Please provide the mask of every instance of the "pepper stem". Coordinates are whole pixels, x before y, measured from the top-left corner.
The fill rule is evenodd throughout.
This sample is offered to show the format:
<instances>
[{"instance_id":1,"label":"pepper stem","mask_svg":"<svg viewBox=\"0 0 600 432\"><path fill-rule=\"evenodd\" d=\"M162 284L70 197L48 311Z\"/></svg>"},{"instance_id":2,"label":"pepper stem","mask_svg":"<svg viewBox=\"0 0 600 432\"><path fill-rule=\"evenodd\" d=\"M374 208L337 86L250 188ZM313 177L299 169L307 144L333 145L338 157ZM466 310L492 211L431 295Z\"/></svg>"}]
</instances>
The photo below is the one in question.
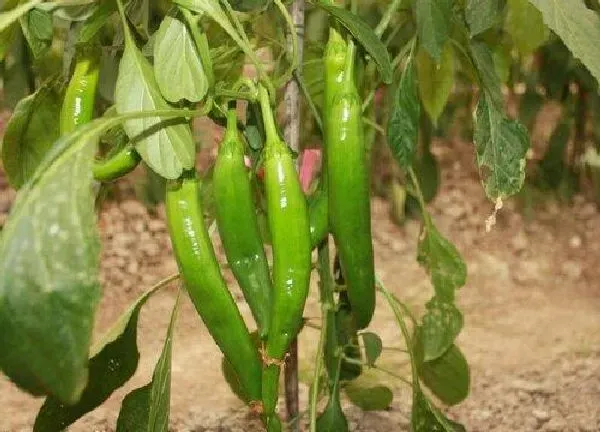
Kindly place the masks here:
<instances>
[{"instance_id":1,"label":"pepper stem","mask_svg":"<svg viewBox=\"0 0 600 432\"><path fill-rule=\"evenodd\" d=\"M272 142L278 140L279 135L278 134L274 118L273 111L271 107L269 94L266 89L263 85L259 85L258 89L259 95L259 99L266 136L266 143Z\"/></svg>"}]
</instances>

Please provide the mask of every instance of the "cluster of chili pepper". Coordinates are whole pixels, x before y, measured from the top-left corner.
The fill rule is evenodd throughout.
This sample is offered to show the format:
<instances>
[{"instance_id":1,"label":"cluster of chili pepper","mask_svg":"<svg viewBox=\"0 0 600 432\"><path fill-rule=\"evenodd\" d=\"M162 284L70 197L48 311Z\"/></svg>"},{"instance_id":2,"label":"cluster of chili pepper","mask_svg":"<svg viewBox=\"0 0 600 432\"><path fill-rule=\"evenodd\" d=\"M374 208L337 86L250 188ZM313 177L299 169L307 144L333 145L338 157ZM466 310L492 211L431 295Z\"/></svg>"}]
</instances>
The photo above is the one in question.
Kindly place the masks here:
<instances>
[{"instance_id":1,"label":"cluster of chili pepper","mask_svg":"<svg viewBox=\"0 0 600 432\"><path fill-rule=\"evenodd\" d=\"M318 189L307 201L298 177L292 153L277 131L270 96L261 84L256 91L265 131L265 143L263 151L264 191L273 262L270 270L257 217L253 185L244 160L245 145L238 130L236 110L228 109L226 132L220 146L213 174L216 222L228 263L244 295L257 325L262 347L258 349L241 315L224 279L204 220L198 175L195 170L186 171L179 179L168 181L166 189L166 205L168 225L174 252L184 284L199 315L236 374L248 404L261 414L269 432L281 431L281 423L276 413L280 370L291 343L301 329L303 311L308 293L311 269L311 251L332 233L345 279L337 310L332 310L329 347L356 344L356 331L369 325L374 309L374 273L370 223L368 167L362 125L361 103L354 79L354 45L332 28L325 55L324 158L322 178ZM66 134L92 119L98 78L98 56L85 52L78 57L61 111L61 133ZM127 144L105 160L97 160L92 170L98 181L111 181L133 170L141 160L133 145ZM355 376L361 372L344 367L341 359L326 364L330 377ZM353 357L357 353L345 352L346 356Z\"/></svg>"}]
</instances>

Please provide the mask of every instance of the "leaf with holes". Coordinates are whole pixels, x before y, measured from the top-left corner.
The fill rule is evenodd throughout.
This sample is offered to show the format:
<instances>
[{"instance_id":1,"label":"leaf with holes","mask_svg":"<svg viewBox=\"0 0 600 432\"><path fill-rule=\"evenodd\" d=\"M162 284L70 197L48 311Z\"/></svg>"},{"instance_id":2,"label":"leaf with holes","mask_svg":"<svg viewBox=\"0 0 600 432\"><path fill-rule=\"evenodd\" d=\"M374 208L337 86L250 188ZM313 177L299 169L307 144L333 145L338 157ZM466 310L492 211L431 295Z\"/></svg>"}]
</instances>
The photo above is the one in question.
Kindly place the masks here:
<instances>
[{"instance_id":1,"label":"leaf with holes","mask_svg":"<svg viewBox=\"0 0 600 432\"><path fill-rule=\"evenodd\" d=\"M176 102L185 99L191 102L198 102L202 100L208 91L208 80L191 34L187 26L182 20L180 15L175 8L171 13L165 16L154 39L154 70L159 88L163 96L170 102Z\"/></svg>"},{"instance_id":2,"label":"leaf with holes","mask_svg":"<svg viewBox=\"0 0 600 432\"><path fill-rule=\"evenodd\" d=\"M462 313L454 304L446 302L437 297L433 297L426 305L427 311L423 317L421 327L419 334L422 340L425 361L430 361L442 356L454 342L461 330L464 322Z\"/></svg>"},{"instance_id":3,"label":"leaf with holes","mask_svg":"<svg viewBox=\"0 0 600 432\"><path fill-rule=\"evenodd\" d=\"M470 374L469 367L465 358L460 350L456 345L452 345L442 356L434 360L424 362L419 365L419 375L422 381L440 401L447 405L455 405L461 402L468 396L470 384Z\"/></svg>"},{"instance_id":4,"label":"leaf with holes","mask_svg":"<svg viewBox=\"0 0 600 432\"><path fill-rule=\"evenodd\" d=\"M490 102L487 95L483 95L479 100L476 111L474 138L478 164L487 197L494 201L508 197L518 192L524 183L525 175L526 153L529 148L529 138L526 128L517 121L509 119Z\"/></svg>"},{"instance_id":5,"label":"leaf with holes","mask_svg":"<svg viewBox=\"0 0 600 432\"><path fill-rule=\"evenodd\" d=\"M417 146L420 111L420 105L417 93L417 86L415 80L415 72L412 58L406 66L397 89L387 127L387 141L398 164L404 169L408 169L412 164L416 152Z\"/></svg>"},{"instance_id":6,"label":"leaf with holes","mask_svg":"<svg viewBox=\"0 0 600 432\"><path fill-rule=\"evenodd\" d=\"M56 83L48 82L41 87L33 94L21 100L15 108L5 130L2 147L2 156L3 166L10 183L15 189L19 188L33 175L39 164L53 144L59 137L59 123L62 100L62 92Z\"/></svg>"},{"instance_id":7,"label":"leaf with holes","mask_svg":"<svg viewBox=\"0 0 600 432\"><path fill-rule=\"evenodd\" d=\"M123 127L130 139L135 142L135 146L144 161L158 174L168 179L178 178L184 170L194 167L196 149L189 125L183 120L163 122L157 117L128 120ZM131 35L127 30L124 53L120 63L115 92L116 107L119 114L139 111L168 109L169 106L160 93L152 67L148 61L137 48Z\"/></svg>"},{"instance_id":8,"label":"leaf with holes","mask_svg":"<svg viewBox=\"0 0 600 432\"><path fill-rule=\"evenodd\" d=\"M370 367L374 367L375 363L381 354L383 346L381 339L377 334L370 332L360 333L363 341L367 363Z\"/></svg>"},{"instance_id":9,"label":"leaf with holes","mask_svg":"<svg viewBox=\"0 0 600 432\"><path fill-rule=\"evenodd\" d=\"M573 1L555 0L529 0L542 14L544 21L549 28L557 34L573 54L577 58L583 63L596 79L600 82L600 58L598 54L598 47L600 43L600 16L594 11L588 8L582 0Z\"/></svg>"},{"instance_id":10,"label":"leaf with holes","mask_svg":"<svg viewBox=\"0 0 600 432\"><path fill-rule=\"evenodd\" d=\"M90 371L88 383L79 402L74 405L65 405L55 398L51 397L47 398L36 418L33 432L40 432L52 430L62 430L103 403L113 392L127 382L135 372L137 368L139 357L137 345L137 326L140 310L150 296L156 292L157 286L139 297L102 338L91 348Z\"/></svg>"},{"instance_id":11,"label":"leaf with holes","mask_svg":"<svg viewBox=\"0 0 600 432\"><path fill-rule=\"evenodd\" d=\"M541 13L527 0L508 0L507 7L507 13L505 23L505 29L512 38L514 44L522 55L526 55L532 53L548 39L549 33L548 29L544 23Z\"/></svg>"},{"instance_id":12,"label":"leaf with holes","mask_svg":"<svg viewBox=\"0 0 600 432\"><path fill-rule=\"evenodd\" d=\"M152 380L148 385L134 390L127 395L123 401L117 422L117 432L168 432L171 385L171 364L173 332L179 304L179 294L174 305L162 352L154 369Z\"/></svg>"},{"instance_id":13,"label":"leaf with holes","mask_svg":"<svg viewBox=\"0 0 600 432\"><path fill-rule=\"evenodd\" d=\"M417 30L419 42L437 63L440 61L443 48L450 35L450 25L452 21L452 0L416 0L415 9Z\"/></svg>"},{"instance_id":14,"label":"leaf with holes","mask_svg":"<svg viewBox=\"0 0 600 432\"><path fill-rule=\"evenodd\" d=\"M435 125L447 102L454 83L454 57L451 45L448 43L444 45L441 55L441 60L438 65L425 50L419 49L416 58L416 69L418 78L419 92L423 107Z\"/></svg>"},{"instance_id":15,"label":"leaf with holes","mask_svg":"<svg viewBox=\"0 0 600 432\"><path fill-rule=\"evenodd\" d=\"M442 300L449 302L453 302L456 289L462 287L466 281L467 272L466 265L460 254L454 245L441 235L431 220L424 225L419 239L417 260L428 272L435 290L437 296Z\"/></svg>"}]
</instances>

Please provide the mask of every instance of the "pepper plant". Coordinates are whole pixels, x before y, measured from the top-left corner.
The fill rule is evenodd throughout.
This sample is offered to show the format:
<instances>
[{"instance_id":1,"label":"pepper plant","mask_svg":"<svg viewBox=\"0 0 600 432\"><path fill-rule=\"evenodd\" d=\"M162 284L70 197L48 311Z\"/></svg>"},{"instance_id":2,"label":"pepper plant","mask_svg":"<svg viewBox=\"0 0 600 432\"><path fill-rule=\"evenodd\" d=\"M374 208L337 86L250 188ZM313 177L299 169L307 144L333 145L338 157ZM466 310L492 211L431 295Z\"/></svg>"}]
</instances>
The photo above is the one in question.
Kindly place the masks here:
<instances>
[{"instance_id":1,"label":"pepper plant","mask_svg":"<svg viewBox=\"0 0 600 432\"><path fill-rule=\"evenodd\" d=\"M0 239L0 370L21 389L45 400L35 420L34 431L61 431L101 404L134 375L139 359L136 338L138 316L148 297L178 278L223 356L223 377L270 432L298 426L300 418L282 419L278 409L281 368L298 334L307 323L303 317L313 267L319 275L318 290L322 313L308 411L310 431L348 431L340 393L365 410L386 409L394 393L385 386L365 387L356 380L367 369L389 374L412 388L412 431L463 431L465 427L447 418L437 403L453 405L465 400L469 391L469 366L455 340L463 327L463 315L456 303L456 293L466 282L467 268L458 250L437 228L425 205L436 193L440 173L429 145L434 131L439 131L456 81L474 86L473 143L484 190L496 211L523 186L529 139L526 127L505 113L502 89L510 59L523 59L545 43L551 30L580 63L591 92L597 92L600 64L595 52L600 40L599 16L581 0L569 2L473 0L310 1L305 4L304 31L299 32L283 0L180 0L149 2L141 0L61 0L51 2L9 0L2 3L0 34L4 104L14 111L4 134L2 152L3 170L18 194ZM101 295L95 203L99 188L132 172L140 163L163 181L168 228L180 273L160 281L136 300L99 341L91 345L94 317ZM370 216L371 154L382 142L389 147L422 223L416 258L431 278L432 294L420 316L382 284L375 268ZM169 419L172 333L181 299L178 295L151 382L124 397L116 426L116 431L167 431ZM393 312L411 365L409 379L378 366L383 341L368 328L375 314L375 296L381 296ZM192 118L204 116L227 128L213 169L197 173ZM291 82L301 90L301 147L290 149L282 137L277 109L283 88ZM247 326L223 276L223 263L213 250L212 236L219 232L227 261L252 312L252 326ZM299 0L292 10L303 11Z\"/></svg>"}]
</instances>

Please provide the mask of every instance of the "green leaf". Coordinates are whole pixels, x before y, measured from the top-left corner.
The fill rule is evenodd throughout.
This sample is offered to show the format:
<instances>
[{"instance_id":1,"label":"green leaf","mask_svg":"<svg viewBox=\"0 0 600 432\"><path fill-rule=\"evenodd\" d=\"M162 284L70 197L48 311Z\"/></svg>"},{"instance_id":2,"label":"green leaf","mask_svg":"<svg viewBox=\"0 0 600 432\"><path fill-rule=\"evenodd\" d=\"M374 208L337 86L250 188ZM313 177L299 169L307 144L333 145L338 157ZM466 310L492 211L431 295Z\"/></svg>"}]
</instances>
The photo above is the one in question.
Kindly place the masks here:
<instances>
[{"instance_id":1,"label":"green leaf","mask_svg":"<svg viewBox=\"0 0 600 432\"><path fill-rule=\"evenodd\" d=\"M318 417L316 423L316 432L346 432L349 430L347 420L344 414L340 403L339 392L339 387L336 385L330 397L328 403L325 409Z\"/></svg>"},{"instance_id":2,"label":"green leaf","mask_svg":"<svg viewBox=\"0 0 600 432\"><path fill-rule=\"evenodd\" d=\"M416 58L416 67L418 79L420 97L424 108L435 125L447 102L454 83L454 57L451 45L447 42L442 50L440 63L438 65L424 49L419 49Z\"/></svg>"},{"instance_id":3,"label":"green leaf","mask_svg":"<svg viewBox=\"0 0 600 432\"><path fill-rule=\"evenodd\" d=\"M40 162L54 143L59 137L60 112L62 103L62 93L55 82L48 82L41 87L33 94L21 100L16 106L10 119L7 124L2 145L2 159L5 172L11 185L16 189L20 188L34 173Z\"/></svg>"},{"instance_id":4,"label":"green leaf","mask_svg":"<svg viewBox=\"0 0 600 432\"><path fill-rule=\"evenodd\" d=\"M117 432L168 432L171 385L171 364L173 331L179 303L179 294L174 306L163 349L155 367L152 380L148 385L137 389L128 394L124 400L117 422Z\"/></svg>"},{"instance_id":5,"label":"green leaf","mask_svg":"<svg viewBox=\"0 0 600 432\"><path fill-rule=\"evenodd\" d=\"M452 20L452 0L416 0L415 9L418 38L421 45L431 56L436 62L440 62L443 48L449 37L450 27Z\"/></svg>"},{"instance_id":6,"label":"green leaf","mask_svg":"<svg viewBox=\"0 0 600 432\"><path fill-rule=\"evenodd\" d=\"M9 26L16 21L21 17L26 14L37 5L41 3L44 0L30 0L8 11L0 13L0 32L5 30Z\"/></svg>"},{"instance_id":7,"label":"green leaf","mask_svg":"<svg viewBox=\"0 0 600 432\"><path fill-rule=\"evenodd\" d=\"M234 10L245 12L252 12L261 11L267 8L272 2L272 0L230 0L230 4Z\"/></svg>"},{"instance_id":8,"label":"green leaf","mask_svg":"<svg viewBox=\"0 0 600 432\"><path fill-rule=\"evenodd\" d=\"M100 3L89 18L85 20L79 32L77 43L80 44L86 44L90 42L107 23L109 19L117 10L117 5L115 0L105 0Z\"/></svg>"},{"instance_id":9,"label":"green leaf","mask_svg":"<svg viewBox=\"0 0 600 432\"><path fill-rule=\"evenodd\" d=\"M154 69L157 83L162 94L169 102L176 102L185 99L191 102L198 102L202 100L208 91L208 81L200 58L189 30L185 23L181 19L181 15L176 12L165 16L156 34L154 45Z\"/></svg>"},{"instance_id":10,"label":"green leaf","mask_svg":"<svg viewBox=\"0 0 600 432\"><path fill-rule=\"evenodd\" d=\"M442 300L449 302L454 301L454 291L464 285L466 281L467 272L466 265L464 261L454 245L441 235L433 223L430 219L424 226L419 240L417 261L426 269L430 277L437 296Z\"/></svg>"},{"instance_id":11,"label":"green leaf","mask_svg":"<svg viewBox=\"0 0 600 432\"><path fill-rule=\"evenodd\" d=\"M206 14L220 26L236 43L240 47L246 52L252 51L252 48L247 46L230 21L227 15L224 11L219 3L219 0L173 0L173 2L185 8L196 12L200 14Z\"/></svg>"},{"instance_id":12,"label":"green leaf","mask_svg":"<svg viewBox=\"0 0 600 432\"><path fill-rule=\"evenodd\" d=\"M53 38L53 30L52 15L48 12L38 9L33 9L22 17L20 19L21 28L24 35L34 56L36 59L42 56L50 46Z\"/></svg>"},{"instance_id":13,"label":"green leaf","mask_svg":"<svg viewBox=\"0 0 600 432\"><path fill-rule=\"evenodd\" d=\"M126 121L124 128L127 134L135 145L143 160L155 171L160 175L168 179L174 179L179 177L184 169L189 169L193 167L195 162L195 146L189 125L181 121L175 122L171 121L165 126L158 117L152 117ZM120 62L115 94L117 110L120 114L138 111L168 109L169 105L162 97L158 88L152 67L148 61L136 47L131 35L127 33L124 53Z\"/></svg>"},{"instance_id":14,"label":"green leaf","mask_svg":"<svg viewBox=\"0 0 600 432\"><path fill-rule=\"evenodd\" d=\"M50 394L66 403L72 404L78 401L88 379L88 353L96 307L100 297L100 289L97 278L99 263L99 246L92 188L92 165L99 136L102 130L99 126L110 122L106 120L92 123L61 139L52 147L30 180L20 189L11 213L2 233L0 245L0 326L2 333L0 340L0 368L20 387L34 394Z\"/></svg>"},{"instance_id":15,"label":"green leaf","mask_svg":"<svg viewBox=\"0 0 600 432\"><path fill-rule=\"evenodd\" d=\"M114 391L124 385L135 372L137 368L139 357L137 345L137 325L140 310L150 296L157 291L158 286L141 295L91 349L90 370L88 383L79 401L74 405L65 405L55 398L51 397L47 398L35 419L34 432L40 432L54 430L62 430L103 403Z\"/></svg>"},{"instance_id":16,"label":"green leaf","mask_svg":"<svg viewBox=\"0 0 600 432\"><path fill-rule=\"evenodd\" d=\"M479 99L476 111L474 139L477 156L477 161L481 174L487 196L494 201L508 197L518 192L522 187L525 177L526 153L529 147L529 138L526 128L517 121L506 118L504 114L488 101L488 97L485 95Z\"/></svg>"},{"instance_id":17,"label":"green leaf","mask_svg":"<svg viewBox=\"0 0 600 432\"><path fill-rule=\"evenodd\" d=\"M596 79L600 83L600 58L598 54L598 46L600 46L600 18L597 13L587 8L583 0L566 1L562 0L528 0L542 13L544 21L548 27L558 35L573 54L577 58L582 62Z\"/></svg>"},{"instance_id":18,"label":"green leaf","mask_svg":"<svg viewBox=\"0 0 600 432\"><path fill-rule=\"evenodd\" d=\"M476 41L470 41L470 50L473 62L477 72L482 89L489 97L491 101L498 111L502 109L504 100L501 91L501 82L496 70L492 51L490 49L485 43Z\"/></svg>"},{"instance_id":19,"label":"green leaf","mask_svg":"<svg viewBox=\"0 0 600 432\"><path fill-rule=\"evenodd\" d=\"M549 33L548 29L544 23L541 13L527 0L508 0L507 9L507 13L505 21L505 29L512 38L514 44L522 55L526 55L532 53L547 40Z\"/></svg>"},{"instance_id":20,"label":"green leaf","mask_svg":"<svg viewBox=\"0 0 600 432\"><path fill-rule=\"evenodd\" d=\"M434 360L425 362L420 365L419 374L422 381L433 393L438 399L447 405L455 405L461 402L468 396L470 384L470 376L469 367L465 358L459 349L456 345L452 345L442 356Z\"/></svg>"},{"instance_id":21,"label":"green leaf","mask_svg":"<svg viewBox=\"0 0 600 432\"><path fill-rule=\"evenodd\" d=\"M463 316L461 312L454 304L444 301L437 297L433 297L426 305L427 311L423 317L419 337L421 338L423 346L424 360L427 362L438 358L444 354L454 342L463 327Z\"/></svg>"},{"instance_id":22,"label":"green leaf","mask_svg":"<svg viewBox=\"0 0 600 432\"><path fill-rule=\"evenodd\" d=\"M377 334L370 332L361 333L365 350L366 359L367 363L370 367L374 367L375 363L381 354L383 346L382 342L380 338Z\"/></svg>"},{"instance_id":23,"label":"green leaf","mask_svg":"<svg viewBox=\"0 0 600 432\"><path fill-rule=\"evenodd\" d=\"M413 391L413 400L411 416L411 432L467 432L463 425L452 421L445 417L426 397L418 388Z\"/></svg>"},{"instance_id":24,"label":"green leaf","mask_svg":"<svg viewBox=\"0 0 600 432\"><path fill-rule=\"evenodd\" d=\"M468 0L465 10L465 16L472 37L484 32L498 23L502 18L502 14L506 0Z\"/></svg>"},{"instance_id":25,"label":"green leaf","mask_svg":"<svg viewBox=\"0 0 600 432\"><path fill-rule=\"evenodd\" d=\"M412 58L406 66L399 83L388 122L387 131L387 140L397 162L404 169L410 168L416 152L418 141L418 132L420 112L420 105L417 92L414 67Z\"/></svg>"},{"instance_id":26,"label":"green leaf","mask_svg":"<svg viewBox=\"0 0 600 432\"><path fill-rule=\"evenodd\" d=\"M344 388L346 394L352 403L365 411L378 411L387 409L391 404L393 400L393 393L388 387L382 386L377 386L368 388L362 387L355 383L351 383Z\"/></svg>"},{"instance_id":27,"label":"green leaf","mask_svg":"<svg viewBox=\"0 0 600 432\"><path fill-rule=\"evenodd\" d=\"M325 10L339 21L364 48L373 59L378 68L384 83L391 83L393 78L393 70L389 54L385 46L377 36L369 25L358 16L347 10L334 5L323 2L318 2L317 5Z\"/></svg>"},{"instance_id":28,"label":"green leaf","mask_svg":"<svg viewBox=\"0 0 600 432\"><path fill-rule=\"evenodd\" d=\"M413 164L413 168L417 178L424 199L426 203L432 201L435 197L438 191L440 184L440 169L438 161L432 153L428 149L424 149L421 157L416 159Z\"/></svg>"}]
</instances>

